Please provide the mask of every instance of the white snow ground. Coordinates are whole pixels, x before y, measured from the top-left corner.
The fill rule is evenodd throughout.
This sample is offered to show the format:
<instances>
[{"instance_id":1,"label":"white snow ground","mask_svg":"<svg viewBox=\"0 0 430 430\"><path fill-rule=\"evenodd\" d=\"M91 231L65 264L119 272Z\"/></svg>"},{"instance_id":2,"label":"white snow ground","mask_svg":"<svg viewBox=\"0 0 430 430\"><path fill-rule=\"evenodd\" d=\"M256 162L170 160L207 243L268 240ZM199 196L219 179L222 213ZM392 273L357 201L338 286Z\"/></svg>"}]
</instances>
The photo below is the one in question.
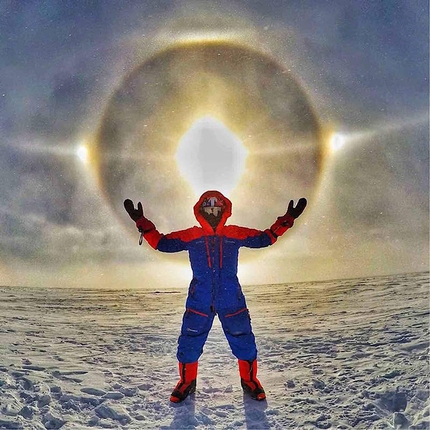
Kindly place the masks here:
<instances>
[{"instance_id":1,"label":"white snow ground","mask_svg":"<svg viewBox=\"0 0 430 430\"><path fill-rule=\"evenodd\" d=\"M178 405L169 404L169 395L177 380L175 351L187 289L166 291L128 290L0 288L0 429L53 429L121 428L128 429L343 429L430 428L429 375L429 273L309 283L244 287L259 348L259 375L267 393L267 402L257 402L243 396L240 386L236 361L231 354L217 319L200 362L197 393Z\"/></svg>"}]
</instances>

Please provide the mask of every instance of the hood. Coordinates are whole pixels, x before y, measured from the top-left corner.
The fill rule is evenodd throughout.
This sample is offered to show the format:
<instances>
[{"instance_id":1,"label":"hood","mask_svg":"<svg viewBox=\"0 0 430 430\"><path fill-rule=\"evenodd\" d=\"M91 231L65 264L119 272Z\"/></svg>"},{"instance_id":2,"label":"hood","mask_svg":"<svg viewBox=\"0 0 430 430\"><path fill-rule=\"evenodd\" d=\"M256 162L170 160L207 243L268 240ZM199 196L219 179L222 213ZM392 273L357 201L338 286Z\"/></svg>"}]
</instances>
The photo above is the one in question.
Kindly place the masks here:
<instances>
[{"instance_id":1,"label":"hood","mask_svg":"<svg viewBox=\"0 0 430 430\"><path fill-rule=\"evenodd\" d=\"M205 200L213 196L225 203L225 208L220 221L215 231L216 232L220 232L223 228L227 219L231 216L232 212L232 204L230 200L224 196L221 192L214 190L210 190L203 193L194 207L194 214L197 220L205 231L210 234L214 234L214 231L210 224L204 218L200 211L201 206Z\"/></svg>"}]
</instances>

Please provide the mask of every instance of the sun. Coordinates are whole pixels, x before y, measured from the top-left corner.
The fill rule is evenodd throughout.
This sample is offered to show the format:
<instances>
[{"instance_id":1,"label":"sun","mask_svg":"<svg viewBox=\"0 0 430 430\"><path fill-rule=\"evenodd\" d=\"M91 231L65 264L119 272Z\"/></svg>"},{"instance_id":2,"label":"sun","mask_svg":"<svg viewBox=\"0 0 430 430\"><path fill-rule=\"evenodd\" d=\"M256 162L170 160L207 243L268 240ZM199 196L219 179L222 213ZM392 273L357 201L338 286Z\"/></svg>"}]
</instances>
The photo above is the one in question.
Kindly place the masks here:
<instances>
[{"instance_id":1,"label":"sun","mask_svg":"<svg viewBox=\"0 0 430 430\"><path fill-rule=\"evenodd\" d=\"M209 116L205 116L195 122L180 140L176 154L176 161L181 174L189 183L197 196L209 189L216 189L227 195L233 190L239 181L245 169L247 151L240 139L231 132L221 121Z\"/></svg>"}]
</instances>

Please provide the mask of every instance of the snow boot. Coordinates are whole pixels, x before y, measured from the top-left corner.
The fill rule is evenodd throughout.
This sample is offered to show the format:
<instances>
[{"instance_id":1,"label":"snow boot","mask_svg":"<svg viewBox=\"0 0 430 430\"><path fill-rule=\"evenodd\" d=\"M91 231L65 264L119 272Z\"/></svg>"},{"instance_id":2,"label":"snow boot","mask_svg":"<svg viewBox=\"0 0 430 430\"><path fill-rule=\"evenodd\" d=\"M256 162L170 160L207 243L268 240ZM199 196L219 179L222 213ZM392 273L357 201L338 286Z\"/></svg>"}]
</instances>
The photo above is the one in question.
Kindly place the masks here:
<instances>
[{"instance_id":1,"label":"snow boot","mask_svg":"<svg viewBox=\"0 0 430 430\"><path fill-rule=\"evenodd\" d=\"M241 385L245 393L249 394L253 399L258 400L265 400L266 398L265 392L260 382L256 377L257 371L257 360L251 361L242 360L238 360L239 365L239 369L241 380Z\"/></svg>"},{"instance_id":2,"label":"snow boot","mask_svg":"<svg viewBox=\"0 0 430 430\"><path fill-rule=\"evenodd\" d=\"M180 379L173 391L170 397L170 401L174 403L179 403L186 399L188 395L194 393L196 390L196 382L197 374L198 362L190 363L183 363L179 362L179 371Z\"/></svg>"}]
</instances>

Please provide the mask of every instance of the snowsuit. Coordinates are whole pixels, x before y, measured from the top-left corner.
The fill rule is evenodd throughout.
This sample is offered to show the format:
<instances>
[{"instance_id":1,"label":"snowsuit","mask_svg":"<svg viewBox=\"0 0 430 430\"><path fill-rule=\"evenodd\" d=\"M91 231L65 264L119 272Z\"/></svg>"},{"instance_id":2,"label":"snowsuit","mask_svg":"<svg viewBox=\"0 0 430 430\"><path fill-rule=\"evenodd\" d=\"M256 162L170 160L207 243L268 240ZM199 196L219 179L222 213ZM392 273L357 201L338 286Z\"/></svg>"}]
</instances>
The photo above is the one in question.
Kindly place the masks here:
<instances>
[{"instance_id":1,"label":"snowsuit","mask_svg":"<svg viewBox=\"0 0 430 430\"><path fill-rule=\"evenodd\" d=\"M219 318L224 332L234 355L240 360L252 361L256 359L257 350L245 298L237 277L239 247L262 248L273 244L278 238L273 226L265 231L232 225L225 225L226 221L231 215L232 205L229 199L214 190L204 193L194 207L194 214L200 225L167 234L161 234L149 220L143 218L135 224L144 232L144 237L153 248L162 252L171 252L188 251L193 275L189 288L180 336L178 340L177 358L180 363L194 363L199 359L216 314ZM202 215L200 209L205 198L214 194L226 204L220 221L215 230ZM282 227L282 234L293 225L294 217L290 218L288 227Z\"/></svg>"}]
</instances>

